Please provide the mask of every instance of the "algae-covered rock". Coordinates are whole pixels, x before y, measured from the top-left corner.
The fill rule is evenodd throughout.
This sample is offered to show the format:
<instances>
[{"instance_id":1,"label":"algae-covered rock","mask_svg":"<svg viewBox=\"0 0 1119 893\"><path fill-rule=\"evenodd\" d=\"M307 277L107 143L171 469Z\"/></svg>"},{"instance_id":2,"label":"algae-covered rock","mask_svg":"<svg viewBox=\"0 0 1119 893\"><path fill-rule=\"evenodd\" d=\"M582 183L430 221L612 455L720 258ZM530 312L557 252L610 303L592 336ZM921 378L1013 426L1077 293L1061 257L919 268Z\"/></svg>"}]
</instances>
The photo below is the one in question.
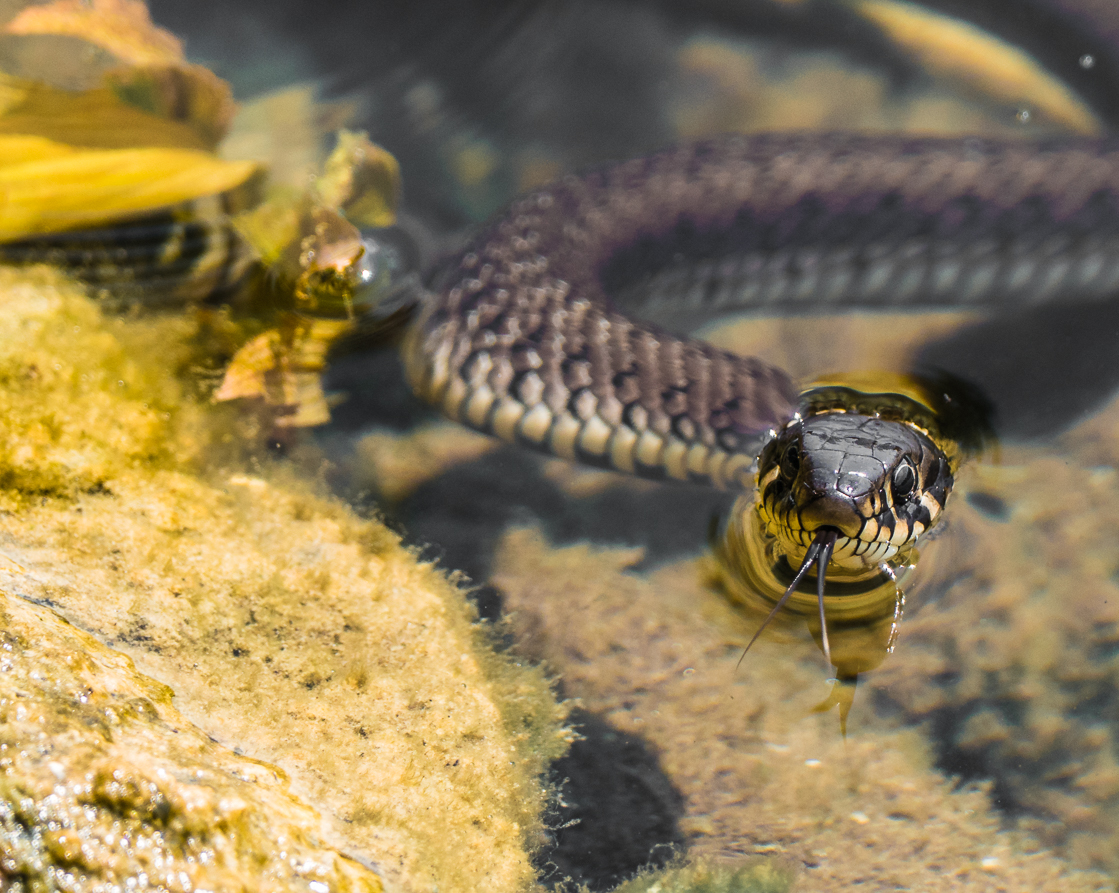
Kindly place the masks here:
<instances>
[{"instance_id":1,"label":"algae-covered rock","mask_svg":"<svg viewBox=\"0 0 1119 893\"><path fill-rule=\"evenodd\" d=\"M673 866L663 870L643 873L615 888L613 893L785 893L790 888L791 876L789 872L776 869L770 864L760 860L751 864L735 868L728 868L702 862L690 865Z\"/></svg>"},{"instance_id":2,"label":"algae-covered rock","mask_svg":"<svg viewBox=\"0 0 1119 893\"><path fill-rule=\"evenodd\" d=\"M0 593L0 886L14 893L78 889L157 889L171 891L267 889L279 891L345 891L377 893L384 888L376 873L324 843L319 814L289 793L284 773L215 744L170 706L172 690L136 672L130 660L63 621L52 610Z\"/></svg>"},{"instance_id":3,"label":"algae-covered rock","mask_svg":"<svg viewBox=\"0 0 1119 893\"><path fill-rule=\"evenodd\" d=\"M335 850L361 858L397 889L518 890L534 883L529 854L539 835L543 767L567 747L561 713L541 672L496 655L460 589L432 566L420 564L381 523L361 519L283 466L260 456L241 459L240 439L253 425L195 395L203 332L191 318L106 319L78 290L45 273L29 278L0 270L5 312L0 320L0 508L0 547L10 565L0 582L15 606L36 602L133 659L140 671L171 687L181 719L146 682L150 707L128 709L129 735L152 738L193 722L195 740L213 739L217 762L230 774L228 748L279 767L259 770L292 808L323 819L299 840L324 848L317 858L339 866ZM90 767L112 766L118 737L80 754L53 740L59 785L82 788ZM8 809L48 817L50 792L34 776L22 781L13 764L5 778ZM159 765L173 778L186 778L187 770L160 752L124 775L158 800L181 796L159 786ZM246 818L278 850L285 826ZM62 866L76 851L66 842L41 849ZM33 741L29 727L0 726L8 741ZM139 822L143 809L123 802L111 807ZM27 672L55 678L26 653ZM98 697L129 698L121 681ZM78 667L92 662L91 645L75 652ZM290 796L276 780L282 770L290 779ZM47 834L28 818L24 834ZM140 863L118 869L139 878Z\"/></svg>"}]
</instances>

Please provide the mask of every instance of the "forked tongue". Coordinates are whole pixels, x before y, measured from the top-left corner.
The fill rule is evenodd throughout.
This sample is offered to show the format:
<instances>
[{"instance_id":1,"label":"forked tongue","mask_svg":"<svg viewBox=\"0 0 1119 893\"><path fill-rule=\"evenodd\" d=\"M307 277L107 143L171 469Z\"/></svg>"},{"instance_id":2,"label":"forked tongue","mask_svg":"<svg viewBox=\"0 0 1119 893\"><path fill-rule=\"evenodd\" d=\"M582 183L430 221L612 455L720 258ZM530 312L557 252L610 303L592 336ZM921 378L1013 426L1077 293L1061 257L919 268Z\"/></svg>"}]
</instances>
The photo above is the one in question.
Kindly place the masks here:
<instances>
[{"instance_id":1,"label":"forked tongue","mask_svg":"<svg viewBox=\"0 0 1119 893\"><path fill-rule=\"evenodd\" d=\"M827 568L838 534L837 529L830 527L823 527L818 530L789 586L762 623L744 650L739 664L767 626L786 603L814 563L817 567L817 590L823 652L829 669L833 667L827 630L824 606L824 594Z\"/></svg>"}]
</instances>

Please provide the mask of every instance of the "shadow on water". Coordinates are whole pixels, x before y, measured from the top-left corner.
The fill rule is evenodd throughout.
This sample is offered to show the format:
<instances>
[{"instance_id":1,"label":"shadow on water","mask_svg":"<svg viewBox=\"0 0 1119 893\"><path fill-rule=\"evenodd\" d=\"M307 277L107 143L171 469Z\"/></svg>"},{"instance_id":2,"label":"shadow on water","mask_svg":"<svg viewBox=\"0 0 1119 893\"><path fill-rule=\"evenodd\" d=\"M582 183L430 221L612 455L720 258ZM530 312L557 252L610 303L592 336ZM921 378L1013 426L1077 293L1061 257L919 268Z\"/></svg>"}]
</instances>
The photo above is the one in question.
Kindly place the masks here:
<instances>
[{"instance_id":1,"label":"shadow on water","mask_svg":"<svg viewBox=\"0 0 1119 893\"><path fill-rule=\"evenodd\" d=\"M1040 307L991 316L924 347L917 358L919 366L948 370L980 388L995 406L994 426L1000 439L1027 440L1058 434L1109 400L1119 389L1119 351L1115 350L1119 332L1119 302L1101 304Z\"/></svg>"},{"instance_id":2,"label":"shadow on water","mask_svg":"<svg viewBox=\"0 0 1119 893\"><path fill-rule=\"evenodd\" d=\"M608 890L646 866L664 866L683 845L685 837L678 823L684 812L682 797L662 771L655 756L641 739L616 729L600 717L581 709L572 713L572 721L582 737L551 769L551 782L559 796L549 819L551 843L537 854L536 861L545 882L558 883L568 879L593 891Z\"/></svg>"}]
</instances>

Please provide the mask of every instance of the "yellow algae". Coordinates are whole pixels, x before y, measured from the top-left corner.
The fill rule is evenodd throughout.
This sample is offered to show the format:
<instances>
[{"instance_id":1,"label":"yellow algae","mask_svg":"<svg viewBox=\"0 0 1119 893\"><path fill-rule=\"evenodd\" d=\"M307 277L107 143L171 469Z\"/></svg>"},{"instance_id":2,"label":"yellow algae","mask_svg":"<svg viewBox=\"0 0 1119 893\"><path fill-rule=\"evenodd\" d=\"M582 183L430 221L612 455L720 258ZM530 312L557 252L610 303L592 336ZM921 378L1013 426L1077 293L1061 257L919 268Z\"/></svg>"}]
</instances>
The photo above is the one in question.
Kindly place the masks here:
<instances>
[{"instance_id":1,"label":"yellow algae","mask_svg":"<svg viewBox=\"0 0 1119 893\"><path fill-rule=\"evenodd\" d=\"M0 874L9 893L64 889L122 888L187 893L194 890L266 889L299 893L320 887L362 893L380 893L384 888L377 872L323 842L320 814L292 794L283 772L218 745L171 706L171 689L135 671L131 660L69 624L48 608L34 605L0 590Z\"/></svg>"},{"instance_id":2,"label":"yellow algae","mask_svg":"<svg viewBox=\"0 0 1119 893\"><path fill-rule=\"evenodd\" d=\"M1101 123L1075 93L1046 71L1025 52L969 23L898 0L847 0L853 8L883 29L892 40L911 53L934 75L968 86L1000 101L1020 104L1028 112L1037 112L1077 133L1092 135L1101 133Z\"/></svg>"},{"instance_id":3,"label":"yellow algae","mask_svg":"<svg viewBox=\"0 0 1119 893\"><path fill-rule=\"evenodd\" d=\"M769 862L759 861L745 866L733 867L707 862L676 865L664 870L645 872L615 888L612 893L783 893L790 889L792 872L776 868Z\"/></svg>"},{"instance_id":4,"label":"yellow algae","mask_svg":"<svg viewBox=\"0 0 1119 893\"><path fill-rule=\"evenodd\" d=\"M42 604L133 660L142 672L171 687L182 715L222 746L273 765L290 777L290 791L321 815L317 842L373 864L396 890L528 890L536 877L528 855L541 841L544 767L567 747L568 735L544 673L496 653L462 591L433 566L420 564L381 523L365 520L265 456L240 458L244 422L228 409L210 407L206 391L187 374L198 363L199 323L179 317L106 318L76 289L47 273L0 271L6 312L0 320L1 482L0 543L23 573L0 573L0 585L15 599ZM65 855L72 845L64 839L54 846Z\"/></svg>"}]
</instances>

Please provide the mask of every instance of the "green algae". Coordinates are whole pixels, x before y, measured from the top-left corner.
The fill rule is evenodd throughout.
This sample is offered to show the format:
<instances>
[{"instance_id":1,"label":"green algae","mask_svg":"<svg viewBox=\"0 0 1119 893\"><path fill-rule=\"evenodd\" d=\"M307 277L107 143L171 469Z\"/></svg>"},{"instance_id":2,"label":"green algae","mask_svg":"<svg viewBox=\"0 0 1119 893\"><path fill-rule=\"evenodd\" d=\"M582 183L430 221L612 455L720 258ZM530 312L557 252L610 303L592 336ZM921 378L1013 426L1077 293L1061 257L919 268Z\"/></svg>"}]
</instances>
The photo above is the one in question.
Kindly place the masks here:
<instances>
[{"instance_id":1,"label":"green algae","mask_svg":"<svg viewBox=\"0 0 1119 893\"><path fill-rule=\"evenodd\" d=\"M646 872L614 888L613 893L785 893L791 888L792 872L781 870L766 862L759 861L740 867L721 866L709 863L674 866L660 871Z\"/></svg>"},{"instance_id":2,"label":"green algae","mask_svg":"<svg viewBox=\"0 0 1119 893\"><path fill-rule=\"evenodd\" d=\"M546 764L564 751L570 738L544 672L497 653L460 587L431 565L420 563L382 523L359 518L296 471L245 445L260 428L252 418L208 403L205 327L194 317L149 315L123 319L104 317L92 302L52 273L0 271L6 313L0 324L0 373L11 386L0 390L0 548L7 563L0 584L12 600L42 604L135 662L140 671L173 690L182 723L215 750L248 754L290 779L290 795L319 814L314 839L326 851L359 855L399 889L528 889L535 883L529 853L541 842ZM149 797L143 780L122 789L101 785L93 806L139 827L166 822L168 794ZM65 841L38 848L57 864L70 851ZM21 775L9 776L10 805L23 803ZM126 721L140 723L154 712L146 707ZM36 789L30 808L39 809L44 789ZM63 758L64 783L75 783ZM0 725L0 734L29 734Z\"/></svg>"}]
</instances>

